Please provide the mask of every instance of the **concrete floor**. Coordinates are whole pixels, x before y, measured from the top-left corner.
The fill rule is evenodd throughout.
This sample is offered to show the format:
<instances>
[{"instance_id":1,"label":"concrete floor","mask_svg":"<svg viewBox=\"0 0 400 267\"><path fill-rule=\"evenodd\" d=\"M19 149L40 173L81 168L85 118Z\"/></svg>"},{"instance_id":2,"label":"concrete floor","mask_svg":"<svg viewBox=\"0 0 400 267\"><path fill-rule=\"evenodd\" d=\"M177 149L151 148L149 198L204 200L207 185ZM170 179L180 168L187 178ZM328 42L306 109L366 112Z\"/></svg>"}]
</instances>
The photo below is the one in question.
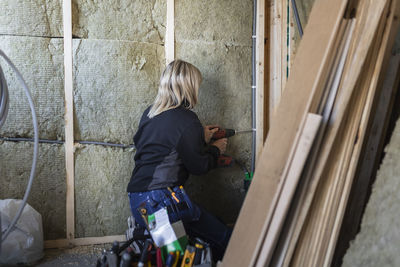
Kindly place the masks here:
<instances>
[{"instance_id":1,"label":"concrete floor","mask_svg":"<svg viewBox=\"0 0 400 267\"><path fill-rule=\"evenodd\" d=\"M39 267L62 266L76 267L96 266L97 259L99 258L103 249L107 249L111 248L111 244L103 244L101 245L79 246L79 247L60 249L47 249L44 251L45 255L39 262L34 263L28 266L41 266Z\"/></svg>"}]
</instances>

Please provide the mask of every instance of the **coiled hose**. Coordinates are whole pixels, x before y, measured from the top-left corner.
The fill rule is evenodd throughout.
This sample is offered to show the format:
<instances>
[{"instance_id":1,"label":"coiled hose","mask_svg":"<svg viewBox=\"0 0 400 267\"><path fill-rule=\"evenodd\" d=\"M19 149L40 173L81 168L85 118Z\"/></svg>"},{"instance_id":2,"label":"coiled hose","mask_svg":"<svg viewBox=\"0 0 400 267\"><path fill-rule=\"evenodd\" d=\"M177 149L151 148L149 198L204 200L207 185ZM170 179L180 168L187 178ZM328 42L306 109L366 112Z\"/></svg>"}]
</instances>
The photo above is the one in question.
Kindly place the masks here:
<instances>
[{"instance_id":1,"label":"coiled hose","mask_svg":"<svg viewBox=\"0 0 400 267\"><path fill-rule=\"evenodd\" d=\"M31 110L33 126L34 130L34 145L33 158L29 180L24 196L23 201L16 215L11 222L8 228L4 232L0 231L0 254L1 252L1 244L7 237L14 228L22 213L25 206L30 193L35 173L37 161L38 151L39 138L38 131L38 124L35 110L33 101L28 87L21 74L9 58L5 54L0 48L0 54L10 66L17 76L23 88L28 99L29 105ZM0 65L0 128L4 123L6 119L8 112L8 98L8 90L6 80L3 71ZM2 229L1 226L1 215L0 218L0 229Z\"/></svg>"}]
</instances>

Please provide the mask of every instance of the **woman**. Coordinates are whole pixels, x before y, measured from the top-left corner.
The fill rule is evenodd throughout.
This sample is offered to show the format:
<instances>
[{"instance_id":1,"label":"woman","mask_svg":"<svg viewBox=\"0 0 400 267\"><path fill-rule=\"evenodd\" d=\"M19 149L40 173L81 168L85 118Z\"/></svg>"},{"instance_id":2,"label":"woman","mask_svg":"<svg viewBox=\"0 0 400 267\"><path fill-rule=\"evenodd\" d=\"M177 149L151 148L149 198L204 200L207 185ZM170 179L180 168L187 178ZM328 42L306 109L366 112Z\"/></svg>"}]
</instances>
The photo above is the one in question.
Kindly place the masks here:
<instances>
[{"instance_id":1,"label":"woman","mask_svg":"<svg viewBox=\"0 0 400 267\"><path fill-rule=\"evenodd\" d=\"M146 227L145 223L141 216L141 212L153 213L163 207L167 208L169 219L171 223L181 219L189 236L201 238L210 244L214 260L221 260L231 235L231 230L216 218L192 202L185 192L183 186L190 174L201 175L216 167L219 155L225 152L227 141L226 137L210 143L212 135L219 129L214 125L203 127L195 113L191 109L196 105L198 98L198 90L202 79L200 71L192 65L181 60L175 60L168 65L162 74L157 96L152 106L146 109L140 121L137 133L134 137L134 142L136 147L135 166L128 188L131 208L134 217L141 226Z\"/></svg>"}]
</instances>

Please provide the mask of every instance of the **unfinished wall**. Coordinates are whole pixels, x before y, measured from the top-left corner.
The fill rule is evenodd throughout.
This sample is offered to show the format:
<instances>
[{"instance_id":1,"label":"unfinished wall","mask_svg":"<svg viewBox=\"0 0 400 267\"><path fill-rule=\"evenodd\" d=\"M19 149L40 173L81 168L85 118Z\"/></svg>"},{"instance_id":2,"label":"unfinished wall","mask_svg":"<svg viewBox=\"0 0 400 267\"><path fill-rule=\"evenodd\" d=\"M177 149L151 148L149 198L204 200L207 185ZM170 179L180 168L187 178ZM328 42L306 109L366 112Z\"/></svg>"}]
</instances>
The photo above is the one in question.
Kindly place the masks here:
<instances>
[{"instance_id":1,"label":"unfinished wall","mask_svg":"<svg viewBox=\"0 0 400 267\"><path fill-rule=\"evenodd\" d=\"M137 128L142 111L151 104L157 92L159 79L164 62L164 50L161 45L129 41L79 39L74 41L74 89L75 115L75 140L93 140L129 144L133 142L132 137Z\"/></svg>"},{"instance_id":2,"label":"unfinished wall","mask_svg":"<svg viewBox=\"0 0 400 267\"><path fill-rule=\"evenodd\" d=\"M63 57L63 46L62 39L47 38L27 36L18 36L2 35L0 39L1 48L17 67L23 76L32 93L32 96L36 104L35 108L38 117L39 133L42 139L64 139L64 102ZM31 112L25 92L17 77L10 67L6 63L1 65L3 66L9 89L10 97L10 106L9 113L6 124L0 129L0 136L17 137L33 137L33 129Z\"/></svg>"},{"instance_id":3,"label":"unfinished wall","mask_svg":"<svg viewBox=\"0 0 400 267\"><path fill-rule=\"evenodd\" d=\"M160 75L165 65L163 41L165 29L166 2L156 0L91 2L78 0L74 2L73 23L74 34L82 38L73 39L74 113L74 131L76 140L131 144L141 116L145 108L150 105L156 94ZM123 234L127 227L126 219L130 213L129 204L126 190L134 165L133 161L134 151L120 148L113 148L91 145L87 145L75 153L76 237L99 236Z\"/></svg>"},{"instance_id":4,"label":"unfinished wall","mask_svg":"<svg viewBox=\"0 0 400 267\"><path fill-rule=\"evenodd\" d=\"M95 2L73 1L73 35L78 38L73 39L75 139L130 144L142 112L151 102L157 92L157 85L164 62L164 49L162 45L164 37L165 1L142 1ZM64 68L63 43L62 34L62 1L11 1L1 0L0 5L4 11L0 15L0 47L12 60L22 73L30 88L36 105L41 139L64 140ZM76 237L122 234L126 228L126 219L129 214L129 204L125 190L133 167L134 150L90 145L78 149L75 156L76 210ZM65 159L63 145L40 145L40 159L36 178L29 203L43 215L45 239L65 238ZM32 153L32 144L24 142L3 142L0 146L1 191L0 198L22 198L29 175ZM33 137L30 111L24 93L11 70L2 61L10 90L10 111L5 125L0 131L0 137Z\"/></svg>"},{"instance_id":5,"label":"unfinished wall","mask_svg":"<svg viewBox=\"0 0 400 267\"><path fill-rule=\"evenodd\" d=\"M65 206L66 200L65 193L66 189L65 178L65 164L64 149L62 145L41 144L39 147L39 155L37 165L37 170L35 180L32 186L31 192L28 203L41 214L42 218L45 239L56 239L65 237ZM25 142L0 142L0 199L11 198L15 198L22 199L24 195L31 169L33 150L33 144Z\"/></svg>"},{"instance_id":6,"label":"unfinished wall","mask_svg":"<svg viewBox=\"0 0 400 267\"><path fill-rule=\"evenodd\" d=\"M132 168L134 164L133 158L134 150L90 145L85 145L78 148L75 154L75 174L76 222L76 237L103 236L119 234L123 233L127 226L126 220L130 214L129 204L127 199L126 186L131 174Z\"/></svg>"},{"instance_id":7,"label":"unfinished wall","mask_svg":"<svg viewBox=\"0 0 400 267\"><path fill-rule=\"evenodd\" d=\"M143 110L151 104L156 94L160 75L165 65L164 47L166 12L166 0L147 0L95 1L73 0L72 5L73 37L74 136L76 141L92 141L127 144L131 144ZM251 129L251 41L252 1L199 1L177 0L175 9L176 57L191 62L201 70L204 78L196 111L204 124L215 124L236 129ZM0 0L2 11L0 15L0 46L21 71L32 91L39 119L40 139L64 141L64 68L62 18L62 1L24 1ZM95 145L78 145L75 152L75 217L76 237L102 236L123 234L127 226L126 219L130 212L126 189L134 165L133 158L135 150ZM44 219L45 239L65 238L65 191L66 187L64 145L41 144L37 176L29 203L41 213ZM244 173L238 166L227 169L217 169L202 177L192 177L186 187L195 200L227 222L234 222L244 197L243 184ZM0 198L22 198L29 174L32 154L32 142L1 142L0 147ZM0 137L33 137L30 111L23 92L9 68L5 68L11 96L9 117L0 132ZM227 153L250 166L251 133L231 138Z\"/></svg>"},{"instance_id":8,"label":"unfinished wall","mask_svg":"<svg viewBox=\"0 0 400 267\"><path fill-rule=\"evenodd\" d=\"M61 1L14 1L0 0L0 47L14 63L20 71L31 90L32 96L36 104L40 137L44 139L64 139L64 131L63 45L62 39L56 38L61 36L62 22ZM64 149L62 145L41 144L36 177L28 203L42 214L45 239L56 239L65 237L65 168ZM27 185L31 167L33 151L33 144L25 142L0 142L0 198L22 198ZM6 76L10 94L10 108L7 121L0 131L0 137L26 137L31 138L33 134L30 109L24 92L16 76L2 58L1 63Z\"/></svg>"},{"instance_id":9,"label":"unfinished wall","mask_svg":"<svg viewBox=\"0 0 400 267\"><path fill-rule=\"evenodd\" d=\"M0 4L2 12L0 14L0 35L7 35L33 36L40 37L62 37L62 30L63 26L62 21L62 0L57 0L53 1L49 0L26 0L22 1L0 0Z\"/></svg>"},{"instance_id":10,"label":"unfinished wall","mask_svg":"<svg viewBox=\"0 0 400 267\"><path fill-rule=\"evenodd\" d=\"M177 0L175 9L176 39L176 57L190 62L199 68L203 76L203 80L200 90L199 102L196 111L203 124L218 124L223 127L237 129L251 129L251 52L252 18L252 1L224 1L214 0L205 2L199 0L193 1ZM244 195L243 188L244 172L236 166L232 168L214 170L205 176L190 179L187 187L189 192L197 202L227 222L234 222L241 206ZM232 137L229 141L226 154L232 155L249 166L251 154L251 133Z\"/></svg>"}]
</instances>

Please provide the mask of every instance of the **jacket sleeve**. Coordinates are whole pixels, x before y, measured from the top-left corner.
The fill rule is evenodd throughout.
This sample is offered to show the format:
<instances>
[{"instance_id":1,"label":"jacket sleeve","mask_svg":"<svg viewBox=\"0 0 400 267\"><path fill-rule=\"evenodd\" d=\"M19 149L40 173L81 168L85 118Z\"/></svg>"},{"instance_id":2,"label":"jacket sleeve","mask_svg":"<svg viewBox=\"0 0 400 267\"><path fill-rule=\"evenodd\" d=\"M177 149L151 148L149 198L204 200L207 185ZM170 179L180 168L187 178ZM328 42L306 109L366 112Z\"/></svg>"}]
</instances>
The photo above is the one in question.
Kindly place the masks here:
<instances>
[{"instance_id":1,"label":"jacket sleeve","mask_svg":"<svg viewBox=\"0 0 400 267\"><path fill-rule=\"evenodd\" d=\"M204 141L204 131L202 126L199 122L192 124L185 129L180 138L177 145L177 151L185 166L189 173L196 175L200 175L204 174L213 168L217 166L217 160L220 154L219 150L216 146L212 146L212 145L207 148Z\"/></svg>"}]
</instances>

